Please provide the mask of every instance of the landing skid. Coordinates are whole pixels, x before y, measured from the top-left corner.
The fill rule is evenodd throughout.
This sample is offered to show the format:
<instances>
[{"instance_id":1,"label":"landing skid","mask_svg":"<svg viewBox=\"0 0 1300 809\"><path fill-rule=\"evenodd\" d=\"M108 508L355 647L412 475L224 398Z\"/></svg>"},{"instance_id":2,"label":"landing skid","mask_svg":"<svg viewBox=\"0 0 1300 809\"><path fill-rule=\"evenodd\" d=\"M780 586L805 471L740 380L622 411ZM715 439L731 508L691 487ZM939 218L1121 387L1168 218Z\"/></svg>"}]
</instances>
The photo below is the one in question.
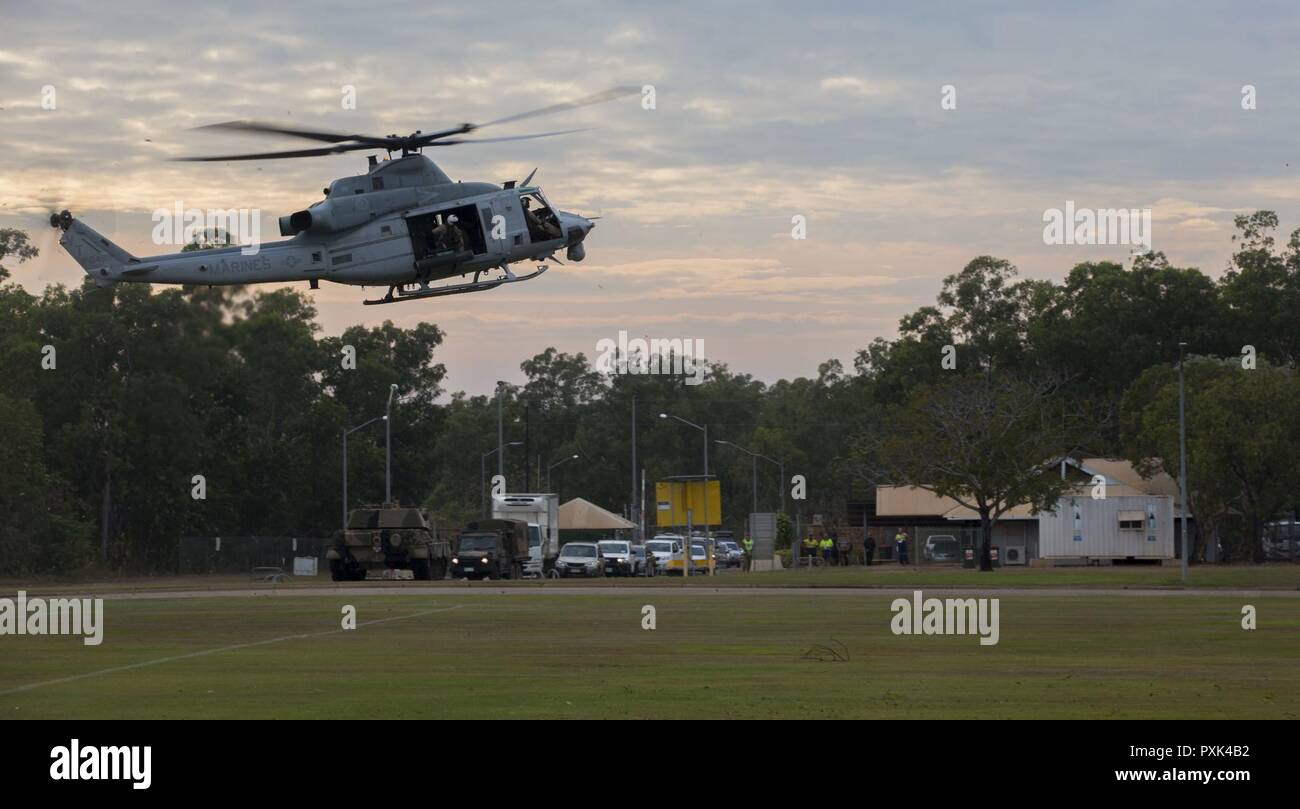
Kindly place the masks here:
<instances>
[{"instance_id":1,"label":"landing skid","mask_svg":"<svg viewBox=\"0 0 1300 809\"><path fill-rule=\"evenodd\" d=\"M547 265L541 265L534 272L524 275L515 275L507 266L502 268L505 273L504 277L481 281L477 280L471 282L431 288L427 283L421 283L390 286L388 293L382 298L362 301L366 305L376 305L488 290L506 284L529 280L538 276L547 271Z\"/></svg>"}]
</instances>

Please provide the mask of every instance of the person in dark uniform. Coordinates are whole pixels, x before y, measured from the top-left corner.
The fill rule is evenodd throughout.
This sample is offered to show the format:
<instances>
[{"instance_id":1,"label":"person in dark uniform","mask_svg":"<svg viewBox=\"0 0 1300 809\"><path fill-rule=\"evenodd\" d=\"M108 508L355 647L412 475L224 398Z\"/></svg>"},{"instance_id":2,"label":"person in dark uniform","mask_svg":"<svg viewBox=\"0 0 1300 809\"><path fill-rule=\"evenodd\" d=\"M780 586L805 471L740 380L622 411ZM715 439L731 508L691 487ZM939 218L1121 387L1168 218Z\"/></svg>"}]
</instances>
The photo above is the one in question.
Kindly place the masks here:
<instances>
[{"instance_id":1,"label":"person in dark uniform","mask_svg":"<svg viewBox=\"0 0 1300 809\"><path fill-rule=\"evenodd\" d=\"M875 539L868 531L866 537L864 544L864 562L866 566L871 566L873 562L873 558L876 547Z\"/></svg>"}]
</instances>

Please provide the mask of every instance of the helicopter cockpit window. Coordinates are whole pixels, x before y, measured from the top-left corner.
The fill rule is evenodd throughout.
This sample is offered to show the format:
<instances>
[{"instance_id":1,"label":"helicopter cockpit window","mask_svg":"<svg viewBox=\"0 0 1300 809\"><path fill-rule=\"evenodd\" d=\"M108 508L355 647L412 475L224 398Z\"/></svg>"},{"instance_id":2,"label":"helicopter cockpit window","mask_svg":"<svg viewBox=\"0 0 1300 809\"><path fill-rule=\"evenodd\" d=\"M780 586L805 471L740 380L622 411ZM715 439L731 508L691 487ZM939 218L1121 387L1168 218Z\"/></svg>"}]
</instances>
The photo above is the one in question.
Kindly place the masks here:
<instances>
[{"instance_id":1,"label":"helicopter cockpit window","mask_svg":"<svg viewBox=\"0 0 1300 809\"><path fill-rule=\"evenodd\" d=\"M554 240L562 238L562 229L554 212L539 193L530 192L521 194L520 198L523 212L529 232L530 239L533 243Z\"/></svg>"}]
</instances>

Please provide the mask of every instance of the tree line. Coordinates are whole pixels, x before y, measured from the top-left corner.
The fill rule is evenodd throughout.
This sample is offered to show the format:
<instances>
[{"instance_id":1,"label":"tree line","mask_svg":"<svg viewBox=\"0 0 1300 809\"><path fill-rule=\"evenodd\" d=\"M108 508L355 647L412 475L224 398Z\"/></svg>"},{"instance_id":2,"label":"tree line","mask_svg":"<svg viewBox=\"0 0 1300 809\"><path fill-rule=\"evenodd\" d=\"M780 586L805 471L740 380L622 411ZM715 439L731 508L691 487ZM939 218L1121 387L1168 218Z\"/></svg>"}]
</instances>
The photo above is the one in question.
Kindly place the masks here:
<instances>
[{"instance_id":1,"label":"tree line","mask_svg":"<svg viewBox=\"0 0 1300 809\"><path fill-rule=\"evenodd\" d=\"M1186 353L1188 473L1199 544L1216 528L1238 557L1260 557L1263 526L1296 506L1300 472L1290 456L1300 441L1300 384L1294 371L1300 346L1300 229L1279 246L1275 213L1238 216L1230 265L1218 277L1169 263L1162 253L1138 255L1129 266L1111 262L1081 262L1060 282L1022 278L1006 260L981 255L944 280L935 303L902 317L897 339L876 339L857 351L851 368L827 359L809 376L766 384L715 361L697 386L680 376L602 374L585 354L546 349L520 363L526 381L501 391L506 437L506 475L511 489L540 489L548 467L567 456L580 455L553 468L551 488L619 512L640 505L630 457L635 426L637 463L649 479L703 472L702 435L659 412L709 426L709 435L785 462L786 511L844 517L846 503L871 499L876 483L922 483L959 494L983 491L989 521L997 519L999 497L1051 503L1033 470L1064 453L1128 458L1145 471L1177 473L1177 365L1180 341ZM49 286L37 296L0 268L0 572L20 574L75 570L96 562L132 572L173 570L179 537L190 535L328 536L341 520L341 432L384 413L390 385L398 386L392 414L394 500L426 506L441 525L461 525L480 513L482 456L497 446L496 397L446 391L438 352L445 335L436 324L353 326L337 336L323 336L309 298L296 290ZM383 423L379 422L349 438L349 493L353 504L383 500ZM725 522L738 530L751 506L751 458L716 443L709 448L710 470L722 481ZM777 467L759 460L757 509L776 511L782 492ZM24 232L0 229L0 262L24 262L37 254ZM805 477L807 500L788 497L792 475ZM196 476L202 476L204 499L193 499Z\"/></svg>"}]
</instances>

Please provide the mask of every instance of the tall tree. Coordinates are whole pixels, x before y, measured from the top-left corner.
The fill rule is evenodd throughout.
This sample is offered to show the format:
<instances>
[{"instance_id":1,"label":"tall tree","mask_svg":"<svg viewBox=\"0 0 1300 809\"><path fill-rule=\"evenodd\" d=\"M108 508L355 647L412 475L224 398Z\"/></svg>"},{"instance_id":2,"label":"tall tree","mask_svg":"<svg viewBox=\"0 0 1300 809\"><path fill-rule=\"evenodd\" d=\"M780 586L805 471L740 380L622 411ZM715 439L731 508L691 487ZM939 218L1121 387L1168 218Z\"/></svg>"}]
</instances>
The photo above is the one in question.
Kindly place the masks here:
<instances>
[{"instance_id":1,"label":"tall tree","mask_svg":"<svg viewBox=\"0 0 1300 809\"><path fill-rule=\"evenodd\" d=\"M1063 457L1078 456L1098 434L1095 416L1060 396L1060 380L1022 379L1003 371L959 377L918 389L905 405L889 409L882 429L858 436L851 463L858 475L876 484L914 486L954 500L979 514L981 527L980 570L992 570L990 547L992 530L1001 516L1015 506L1028 505L1039 511L1054 511L1058 500L1073 485L1054 472Z\"/></svg>"}]
</instances>

